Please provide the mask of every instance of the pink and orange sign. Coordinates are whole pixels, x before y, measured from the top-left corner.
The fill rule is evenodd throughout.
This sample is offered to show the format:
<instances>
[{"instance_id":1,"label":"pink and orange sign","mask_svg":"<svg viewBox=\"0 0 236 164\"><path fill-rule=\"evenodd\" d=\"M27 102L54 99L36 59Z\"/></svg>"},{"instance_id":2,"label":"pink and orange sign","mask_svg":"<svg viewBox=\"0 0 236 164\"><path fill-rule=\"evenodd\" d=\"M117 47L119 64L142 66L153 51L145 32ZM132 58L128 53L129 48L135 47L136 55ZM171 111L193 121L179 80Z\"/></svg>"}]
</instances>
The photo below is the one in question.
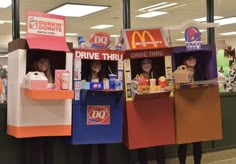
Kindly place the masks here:
<instances>
[{"instance_id":1,"label":"pink and orange sign","mask_svg":"<svg viewBox=\"0 0 236 164\"><path fill-rule=\"evenodd\" d=\"M126 40L126 44L125 42L127 49L135 50L133 49L145 49L162 48L167 47L165 41L163 34L161 30L162 29L146 29L144 30L125 30L124 33Z\"/></svg>"},{"instance_id":2,"label":"pink and orange sign","mask_svg":"<svg viewBox=\"0 0 236 164\"><path fill-rule=\"evenodd\" d=\"M48 50L65 51L69 51L68 47L66 43L65 32L65 17L61 16L48 14L44 13L29 11L27 11L27 31L26 38L30 48L35 49L44 49Z\"/></svg>"},{"instance_id":3,"label":"pink and orange sign","mask_svg":"<svg viewBox=\"0 0 236 164\"><path fill-rule=\"evenodd\" d=\"M110 124L110 106L108 105L88 105L87 108L87 125L103 125Z\"/></svg>"}]
</instances>

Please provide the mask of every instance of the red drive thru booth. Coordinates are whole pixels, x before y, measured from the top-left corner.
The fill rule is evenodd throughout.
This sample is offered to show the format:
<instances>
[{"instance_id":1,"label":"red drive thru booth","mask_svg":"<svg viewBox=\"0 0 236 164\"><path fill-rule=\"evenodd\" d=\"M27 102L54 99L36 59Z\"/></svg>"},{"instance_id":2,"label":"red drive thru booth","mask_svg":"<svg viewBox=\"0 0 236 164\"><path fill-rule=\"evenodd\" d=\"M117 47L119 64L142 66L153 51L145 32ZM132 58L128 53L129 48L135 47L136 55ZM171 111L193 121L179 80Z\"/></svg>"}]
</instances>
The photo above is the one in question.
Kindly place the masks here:
<instances>
[{"instance_id":1,"label":"red drive thru booth","mask_svg":"<svg viewBox=\"0 0 236 164\"><path fill-rule=\"evenodd\" d=\"M65 39L65 18L60 16L28 11L27 14L27 30L26 39L18 39L9 43L9 55L8 59L9 67L9 87L7 121L7 133L17 138L22 138L44 136L67 136L71 135L71 115L72 109L71 105L74 94L72 90L72 78L71 74L72 70L72 62L73 54L69 49ZM38 65L43 63L47 63L42 67ZM45 71L41 69L45 67Z\"/></svg>"},{"instance_id":2,"label":"red drive thru booth","mask_svg":"<svg viewBox=\"0 0 236 164\"><path fill-rule=\"evenodd\" d=\"M174 106L173 98L171 95L172 91L172 60L171 56L172 52L171 48L166 47L166 43L161 29L134 30L124 30L123 33L126 49L124 57L124 67L125 91L126 99L125 103L124 134L124 144L130 149L134 149L155 146L173 144L175 143Z\"/></svg>"}]
</instances>

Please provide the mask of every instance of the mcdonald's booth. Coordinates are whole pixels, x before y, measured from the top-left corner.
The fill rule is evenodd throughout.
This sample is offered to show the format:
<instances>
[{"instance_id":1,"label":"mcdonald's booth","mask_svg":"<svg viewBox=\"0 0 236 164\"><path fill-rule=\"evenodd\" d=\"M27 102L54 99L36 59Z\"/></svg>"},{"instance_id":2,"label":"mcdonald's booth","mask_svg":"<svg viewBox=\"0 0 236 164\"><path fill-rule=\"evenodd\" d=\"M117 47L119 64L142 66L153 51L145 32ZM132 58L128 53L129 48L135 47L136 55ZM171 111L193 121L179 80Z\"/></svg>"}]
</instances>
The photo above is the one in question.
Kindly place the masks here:
<instances>
[{"instance_id":1,"label":"mcdonald's booth","mask_svg":"<svg viewBox=\"0 0 236 164\"><path fill-rule=\"evenodd\" d=\"M124 62L125 96L125 107L124 130L124 144L130 149L134 149L155 146L173 144L175 143L174 111L174 105L173 98L171 94L172 72L172 48L167 48L161 29L135 30L130 30L124 30L123 35L126 49L125 53ZM142 73L142 65L146 62L152 63L151 77L147 78Z\"/></svg>"},{"instance_id":2,"label":"mcdonald's booth","mask_svg":"<svg viewBox=\"0 0 236 164\"><path fill-rule=\"evenodd\" d=\"M203 45L199 48L190 50L185 47L177 47L173 48L173 70L176 70L183 60L185 58L189 56L193 56L196 58L198 69L199 67L206 79L198 81L198 80L188 83L183 84L175 83L174 97L175 101L175 111L176 141L178 144L185 143L202 141L222 139L221 115L219 90L218 86L217 77L216 54L215 45Z\"/></svg>"},{"instance_id":3,"label":"mcdonald's booth","mask_svg":"<svg viewBox=\"0 0 236 164\"><path fill-rule=\"evenodd\" d=\"M61 76L57 77L55 72L61 70L67 70L70 74L72 71L72 59L73 55L68 46L72 47L72 44L66 44L64 35L65 19L64 17L47 14L43 13L27 12L27 23L28 25L33 18L36 21L48 20L49 21L61 22L61 32L51 31L49 35L47 35L49 31L45 30L39 26L33 26L27 25L28 31L26 35L26 39L18 39L13 41L8 44L9 51L8 56L8 65L9 63L8 74L8 99L7 122L7 133L17 138L22 138L44 136L67 136L71 135L71 114L72 110L71 105L73 96L72 85L72 79L69 75L66 82L66 88L61 89L61 84L56 83L61 81ZM35 59L41 58L42 57L48 59L50 64L47 69L52 72L54 83L49 82L49 79L43 74L39 72L31 72L33 71Z\"/></svg>"},{"instance_id":4,"label":"mcdonald's booth","mask_svg":"<svg viewBox=\"0 0 236 164\"><path fill-rule=\"evenodd\" d=\"M122 141L123 114L124 96L122 87L123 81L123 51L109 50L85 49L75 49L74 54L74 77L73 85L75 93L72 108L72 137L67 138L67 142L71 144L89 144L112 143L121 143ZM105 83L84 81L88 75L88 73L92 62L99 61L101 62L102 70L100 71L104 72L106 78L108 78L108 74L116 75L115 81L119 81L119 85L115 86L109 82L109 88L104 88Z\"/></svg>"}]
</instances>

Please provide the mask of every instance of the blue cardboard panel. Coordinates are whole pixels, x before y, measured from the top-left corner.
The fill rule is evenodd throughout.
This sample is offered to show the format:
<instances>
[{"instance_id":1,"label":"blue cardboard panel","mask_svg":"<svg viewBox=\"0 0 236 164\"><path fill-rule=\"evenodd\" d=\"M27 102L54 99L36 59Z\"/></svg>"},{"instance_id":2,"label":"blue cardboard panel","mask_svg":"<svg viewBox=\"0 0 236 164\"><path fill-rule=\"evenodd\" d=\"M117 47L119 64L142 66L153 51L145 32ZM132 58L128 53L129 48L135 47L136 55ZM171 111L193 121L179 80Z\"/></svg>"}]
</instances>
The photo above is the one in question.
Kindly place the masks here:
<instances>
[{"instance_id":1,"label":"blue cardboard panel","mask_svg":"<svg viewBox=\"0 0 236 164\"><path fill-rule=\"evenodd\" d=\"M68 139L69 143L74 144L88 144L111 143L121 143L122 141L123 114L124 96L122 91L118 92L91 91L81 90L81 98L80 103L73 104L72 121L72 136ZM101 105L110 106L110 124L100 125L87 125L87 109L88 105Z\"/></svg>"}]
</instances>

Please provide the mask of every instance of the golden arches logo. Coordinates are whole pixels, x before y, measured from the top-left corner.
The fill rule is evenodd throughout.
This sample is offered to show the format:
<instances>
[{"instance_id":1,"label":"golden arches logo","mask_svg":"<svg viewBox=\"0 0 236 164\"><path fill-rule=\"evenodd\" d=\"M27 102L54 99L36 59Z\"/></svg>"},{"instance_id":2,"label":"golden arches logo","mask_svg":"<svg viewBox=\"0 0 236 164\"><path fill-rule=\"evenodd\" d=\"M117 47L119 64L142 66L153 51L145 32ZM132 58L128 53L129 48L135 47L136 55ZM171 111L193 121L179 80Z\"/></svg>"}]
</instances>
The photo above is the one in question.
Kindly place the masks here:
<instances>
[{"instance_id":1,"label":"golden arches logo","mask_svg":"<svg viewBox=\"0 0 236 164\"><path fill-rule=\"evenodd\" d=\"M133 31L132 37L132 41L131 39L132 43L132 48L136 48L136 43L137 45L136 38L135 40L136 34L138 36L141 42L140 46L141 44L143 47L147 47L146 42L146 37L144 36L148 36L151 41L152 42L147 42L150 43L155 47L159 47L158 46L155 40L151 34L149 34L151 33L147 31L143 31L141 36L140 32L136 31L134 33Z\"/></svg>"}]
</instances>

